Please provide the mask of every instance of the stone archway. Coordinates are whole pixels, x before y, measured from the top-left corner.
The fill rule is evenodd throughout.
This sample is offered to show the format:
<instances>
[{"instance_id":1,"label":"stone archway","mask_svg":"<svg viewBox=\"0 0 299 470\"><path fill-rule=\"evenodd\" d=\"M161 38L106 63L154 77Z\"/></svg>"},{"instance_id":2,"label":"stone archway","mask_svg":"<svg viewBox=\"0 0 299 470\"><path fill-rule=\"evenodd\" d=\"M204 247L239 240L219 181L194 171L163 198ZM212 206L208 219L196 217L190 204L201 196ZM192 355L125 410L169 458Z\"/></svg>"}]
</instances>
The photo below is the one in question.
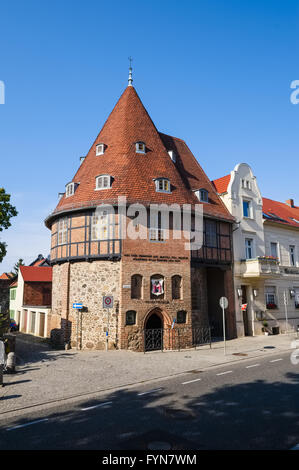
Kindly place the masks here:
<instances>
[{"instance_id":1,"label":"stone archway","mask_svg":"<svg viewBox=\"0 0 299 470\"><path fill-rule=\"evenodd\" d=\"M155 308L149 312L144 321L144 350L146 351L163 350L163 341L164 323L163 312L159 309Z\"/></svg>"},{"instance_id":2,"label":"stone archway","mask_svg":"<svg viewBox=\"0 0 299 470\"><path fill-rule=\"evenodd\" d=\"M161 316L154 312L152 312L149 317L148 317L145 325L145 329L159 329L163 328L163 318L161 318Z\"/></svg>"}]
</instances>

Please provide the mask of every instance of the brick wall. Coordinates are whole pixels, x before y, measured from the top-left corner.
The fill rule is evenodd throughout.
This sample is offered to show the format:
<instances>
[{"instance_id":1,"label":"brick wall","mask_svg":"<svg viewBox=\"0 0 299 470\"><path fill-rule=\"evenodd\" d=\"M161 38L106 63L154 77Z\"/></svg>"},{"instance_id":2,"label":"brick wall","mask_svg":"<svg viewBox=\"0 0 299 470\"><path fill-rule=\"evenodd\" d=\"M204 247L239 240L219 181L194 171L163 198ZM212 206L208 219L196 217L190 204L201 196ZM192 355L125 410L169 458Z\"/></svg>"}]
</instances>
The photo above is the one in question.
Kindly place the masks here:
<instances>
[{"instance_id":1,"label":"brick wall","mask_svg":"<svg viewBox=\"0 0 299 470\"><path fill-rule=\"evenodd\" d=\"M51 296L52 282L25 282L24 287L23 304L33 306L51 306Z\"/></svg>"}]
</instances>

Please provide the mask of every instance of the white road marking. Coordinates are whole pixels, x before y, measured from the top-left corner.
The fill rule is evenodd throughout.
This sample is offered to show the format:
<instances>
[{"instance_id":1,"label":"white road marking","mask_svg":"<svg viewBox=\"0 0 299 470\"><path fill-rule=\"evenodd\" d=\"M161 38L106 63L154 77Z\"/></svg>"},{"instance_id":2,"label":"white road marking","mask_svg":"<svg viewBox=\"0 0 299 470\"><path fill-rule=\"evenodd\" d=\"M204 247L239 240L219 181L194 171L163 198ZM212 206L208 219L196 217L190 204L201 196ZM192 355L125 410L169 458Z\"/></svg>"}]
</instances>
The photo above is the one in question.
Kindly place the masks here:
<instances>
[{"instance_id":1,"label":"white road marking","mask_svg":"<svg viewBox=\"0 0 299 470\"><path fill-rule=\"evenodd\" d=\"M260 366L260 364L255 364L247 366L246 367L246 368L250 368Z\"/></svg>"},{"instance_id":2,"label":"white road marking","mask_svg":"<svg viewBox=\"0 0 299 470\"><path fill-rule=\"evenodd\" d=\"M270 361L271 363L280 361L284 360L281 358L279 359L272 360Z\"/></svg>"},{"instance_id":3,"label":"white road marking","mask_svg":"<svg viewBox=\"0 0 299 470\"><path fill-rule=\"evenodd\" d=\"M154 392L162 390L162 388L156 388L158 389L153 389L145 392L139 393L138 392L138 396L146 395L147 394L154 393Z\"/></svg>"},{"instance_id":4,"label":"white road marking","mask_svg":"<svg viewBox=\"0 0 299 470\"><path fill-rule=\"evenodd\" d=\"M42 422L48 421L48 418L43 418L45 419L42 419L34 421L19 425L8 428L7 431L9 431L25 427Z\"/></svg>"},{"instance_id":5,"label":"white road marking","mask_svg":"<svg viewBox=\"0 0 299 470\"><path fill-rule=\"evenodd\" d=\"M202 380L199 378L200 379L196 379L184 382L181 384L183 385L195 382Z\"/></svg>"},{"instance_id":6,"label":"white road marking","mask_svg":"<svg viewBox=\"0 0 299 470\"><path fill-rule=\"evenodd\" d=\"M233 372L231 371L226 371L221 373L215 374L218 376L228 374Z\"/></svg>"},{"instance_id":7,"label":"white road marking","mask_svg":"<svg viewBox=\"0 0 299 470\"><path fill-rule=\"evenodd\" d=\"M108 402L101 403L93 406L92 406L80 409L82 410L80 411L85 411L93 409L100 407L102 407L106 405L112 404L112 402L110 401Z\"/></svg>"}]
</instances>

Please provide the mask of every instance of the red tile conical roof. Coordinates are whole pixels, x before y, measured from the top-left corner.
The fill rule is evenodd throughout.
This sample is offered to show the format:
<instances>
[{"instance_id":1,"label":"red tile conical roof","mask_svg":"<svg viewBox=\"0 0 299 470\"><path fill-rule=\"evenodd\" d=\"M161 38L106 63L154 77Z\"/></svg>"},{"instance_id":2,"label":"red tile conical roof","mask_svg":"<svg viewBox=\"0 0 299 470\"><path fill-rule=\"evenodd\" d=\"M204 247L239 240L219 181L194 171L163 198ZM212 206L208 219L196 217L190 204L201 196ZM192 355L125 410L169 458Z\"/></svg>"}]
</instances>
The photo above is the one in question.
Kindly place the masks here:
<instances>
[{"instance_id":1,"label":"red tile conical roof","mask_svg":"<svg viewBox=\"0 0 299 470\"><path fill-rule=\"evenodd\" d=\"M53 214L72 209L97 205L101 203L117 203L118 196L126 196L128 203L139 202L145 204L153 203L182 204L199 204L193 190L203 188L207 189L212 196L211 200L212 204L204 204L204 213L219 217L232 221L232 218L216 193L213 186L184 142L184 151L180 156L181 164L175 164L168 154L167 141L167 136L159 133L142 103L134 87L129 85L123 93L112 111L77 172L72 181L78 184L74 194L68 197L62 196ZM95 180L98 175L112 175L112 187L104 190L95 190ZM154 178L164 177L170 179L171 193L156 192ZM197 173L193 181L198 180L198 187L190 182L182 169L184 165ZM135 144L139 141L144 142L146 146L146 154L137 154ZM105 154L96 156L96 146L102 142L105 146Z\"/></svg>"}]
</instances>

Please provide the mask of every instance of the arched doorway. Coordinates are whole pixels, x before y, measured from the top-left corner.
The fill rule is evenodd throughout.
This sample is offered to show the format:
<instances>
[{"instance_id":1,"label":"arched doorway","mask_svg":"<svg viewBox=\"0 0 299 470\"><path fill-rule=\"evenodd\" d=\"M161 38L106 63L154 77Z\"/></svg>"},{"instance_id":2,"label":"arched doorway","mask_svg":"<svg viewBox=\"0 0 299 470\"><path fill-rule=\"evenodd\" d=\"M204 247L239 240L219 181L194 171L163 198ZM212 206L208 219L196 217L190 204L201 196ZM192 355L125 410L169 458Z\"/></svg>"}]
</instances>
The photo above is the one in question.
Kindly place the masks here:
<instances>
[{"instance_id":1,"label":"arched doorway","mask_svg":"<svg viewBox=\"0 0 299 470\"><path fill-rule=\"evenodd\" d=\"M159 329L163 328L163 323L161 317L155 313L153 313L148 317L145 328L148 329L154 329L159 328Z\"/></svg>"},{"instance_id":2,"label":"arched doorway","mask_svg":"<svg viewBox=\"0 0 299 470\"><path fill-rule=\"evenodd\" d=\"M163 350L163 314L159 311L151 311L145 321L144 332L144 347L145 351Z\"/></svg>"}]
</instances>

